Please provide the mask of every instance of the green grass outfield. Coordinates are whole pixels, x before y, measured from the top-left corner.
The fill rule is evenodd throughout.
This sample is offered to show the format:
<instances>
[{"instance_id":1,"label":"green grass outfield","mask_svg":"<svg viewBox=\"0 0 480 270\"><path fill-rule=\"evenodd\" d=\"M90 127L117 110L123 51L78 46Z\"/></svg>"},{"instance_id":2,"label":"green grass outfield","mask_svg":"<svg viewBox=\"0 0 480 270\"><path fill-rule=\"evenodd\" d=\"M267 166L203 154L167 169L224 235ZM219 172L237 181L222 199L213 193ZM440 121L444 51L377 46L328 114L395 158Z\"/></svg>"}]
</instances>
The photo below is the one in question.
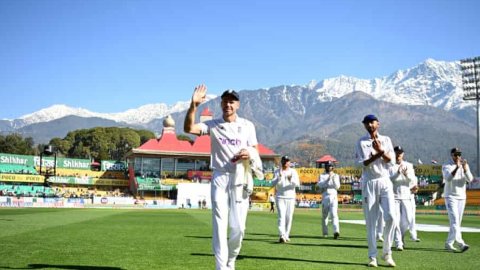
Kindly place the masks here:
<instances>
[{"instance_id":1,"label":"green grass outfield","mask_svg":"<svg viewBox=\"0 0 480 270\"><path fill-rule=\"evenodd\" d=\"M207 210L150 210L100 209L9 209L1 208L0 213L0 269L201 269L214 269L214 259L211 249L211 212ZM296 209L291 236L291 244L277 244L276 214L266 212L254 211L249 213L246 233L240 257L237 262L237 269L259 269L263 270L296 269L366 269L367 257L366 231L364 225L341 223L341 236L339 240L321 238L320 214L319 210ZM422 241L417 244L406 239L406 250L401 252L395 251L393 255L399 269L480 269L480 233L463 233L463 237L472 248L464 253L449 253L444 250L444 242L447 236L446 232L420 232L419 236ZM448 225L447 215L427 215L417 214L417 223ZM480 228L480 216L465 216L462 226ZM363 219L361 212L341 211L340 219ZM379 259L381 269L383 261Z\"/></svg>"}]
</instances>

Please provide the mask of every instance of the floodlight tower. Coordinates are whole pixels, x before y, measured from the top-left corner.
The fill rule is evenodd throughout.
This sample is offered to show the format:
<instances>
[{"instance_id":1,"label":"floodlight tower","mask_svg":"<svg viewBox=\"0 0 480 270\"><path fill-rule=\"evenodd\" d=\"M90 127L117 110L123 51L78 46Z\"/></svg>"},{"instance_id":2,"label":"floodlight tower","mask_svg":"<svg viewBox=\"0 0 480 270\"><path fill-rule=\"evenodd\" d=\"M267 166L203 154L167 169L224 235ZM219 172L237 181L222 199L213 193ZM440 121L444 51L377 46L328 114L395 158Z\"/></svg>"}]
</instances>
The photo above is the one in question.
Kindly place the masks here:
<instances>
[{"instance_id":1,"label":"floodlight tower","mask_svg":"<svg viewBox=\"0 0 480 270\"><path fill-rule=\"evenodd\" d=\"M462 81L464 93L464 100L476 100L477 118L477 177L480 177L480 92L480 57L474 57L461 60L462 77Z\"/></svg>"}]
</instances>

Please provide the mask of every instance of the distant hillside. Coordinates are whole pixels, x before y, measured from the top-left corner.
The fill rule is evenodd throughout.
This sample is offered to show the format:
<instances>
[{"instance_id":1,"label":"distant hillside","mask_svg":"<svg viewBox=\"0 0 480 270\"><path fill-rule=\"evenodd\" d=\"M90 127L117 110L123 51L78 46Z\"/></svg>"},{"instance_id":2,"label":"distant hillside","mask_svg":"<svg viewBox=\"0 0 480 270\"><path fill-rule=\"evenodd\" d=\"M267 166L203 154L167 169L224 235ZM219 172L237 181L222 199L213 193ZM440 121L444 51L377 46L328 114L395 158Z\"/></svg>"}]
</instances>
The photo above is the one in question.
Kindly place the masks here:
<instances>
[{"instance_id":1,"label":"distant hillside","mask_svg":"<svg viewBox=\"0 0 480 270\"><path fill-rule=\"evenodd\" d=\"M365 114L375 113L380 119L381 126L380 133L390 136L394 144L402 145L406 150L408 159L415 163L419 160L426 163L430 163L432 159L442 162L448 159L448 149L454 146L458 146L464 149L476 149L475 128L470 124L466 122L455 113L429 106L419 106L403 105L380 101L363 92L358 91L346 95L330 102L309 102L311 92L298 88L288 89L288 93L301 97L306 102L293 105L276 98L274 94L266 95L264 90L250 91L243 95L239 114L255 123L259 141L281 154L287 153L302 160L301 153L298 153L297 144L302 141L309 141L315 144L323 144L326 153L334 155L344 164L350 165L354 164L354 146L359 137L366 133L361 122ZM217 116L221 115L219 101L214 100L201 106L199 112L207 105ZM173 114L176 124L177 132L182 133L183 123L185 112ZM474 160L476 153L466 151L467 159Z\"/></svg>"},{"instance_id":2,"label":"distant hillside","mask_svg":"<svg viewBox=\"0 0 480 270\"><path fill-rule=\"evenodd\" d=\"M465 148L465 154L472 164L476 164L476 120L475 103L462 100L463 95L460 66L458 62L445 62L428 59L412 68L396 71L387 76L370 79L362 79L344 76L325 79L318 82L313 81L306 85L277 86L266 89L239 91L241 99L241 108L238 115L251 120L257 128L257 136L260 142L281 154L288 153L300 159L305 159L305 153L300 153L298 147L298 143L311 143L317 147L320 154L332 154L345 164L354 164L353 148L357 139L365 132L361 123L363 116L372 113L377 114L381 122L381 133L389 135L395 144L400 144L407 150L407 158L412 161L420 160L427 163L433 159L443 163L448 157L448 149L454 146ZM111 114L100 114L77 108L71 108L64 106L53 106L13 120L0 120L0 133L19 132L25 136L32 136L36 143L44 143L55 137L62 137L72 130L102 126L146 128L160 135L164 116L171 114L176 122L177 134L183 134L183 123L188 102L179 102L172 107L161 103L146 105L123 112ZM208 96L208 101L200 106L198 114L207 106L218 118L221 114L219 97ZM75 114L61 118L68 114Z\"/></svg>"},{"instance_id":3,"label":"distant hillside","mask_svg":"<svg viewBox=\"0 0 480 270\"><path fill-rule=\"evenodd\" d=\"M48 143L51 139L55 137L64 138L70 130L71 131L80 129L84 129L102 126L103 127L132 127L131 125L121 124L114 121L96 117L85 118L77 116L68 116L48 122L44 123L39 123L26 126L22 128L17 131L25 137L31 137L35 138L35 143Z\"/></svg>"}]
</instances>

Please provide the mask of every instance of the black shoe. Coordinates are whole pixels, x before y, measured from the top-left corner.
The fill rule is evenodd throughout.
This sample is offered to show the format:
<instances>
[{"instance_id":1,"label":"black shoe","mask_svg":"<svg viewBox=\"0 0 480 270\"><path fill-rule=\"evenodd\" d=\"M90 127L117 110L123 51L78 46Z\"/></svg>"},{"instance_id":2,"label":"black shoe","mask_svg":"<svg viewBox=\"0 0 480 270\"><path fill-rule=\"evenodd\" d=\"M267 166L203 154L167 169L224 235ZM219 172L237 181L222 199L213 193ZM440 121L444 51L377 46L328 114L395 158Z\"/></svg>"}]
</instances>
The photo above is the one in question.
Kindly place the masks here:
<instances>
[{"instance_id":1,"label":"black shoe","mask_svg":"<svg viewBox=\"0 0 480 270\"><path fill-rule=\"evenodd\" d=\"M461 247L461 252L464 252L468 250L469 249L469 245L465 244Z\"/></svg>"},{"instance_id":2,"label":"black shoe","mask_svg":"<svg viewBox=\"0 0 480 270\"><path fill-rule=\"evenodd\" d=\"M286 243L286 240L282 237L279 238L279 243Z\"/></svg>"},{"instance_id":3,"label":"black shoe","mask_svg":"<svg viewBox=\"0 0 480 270\"><path fill-rule=\"evenodd\" d=\"M334 235L334 239L339 239L337 238L341 235L337 232L335 232Z\"/></svg>"}]
</instances>

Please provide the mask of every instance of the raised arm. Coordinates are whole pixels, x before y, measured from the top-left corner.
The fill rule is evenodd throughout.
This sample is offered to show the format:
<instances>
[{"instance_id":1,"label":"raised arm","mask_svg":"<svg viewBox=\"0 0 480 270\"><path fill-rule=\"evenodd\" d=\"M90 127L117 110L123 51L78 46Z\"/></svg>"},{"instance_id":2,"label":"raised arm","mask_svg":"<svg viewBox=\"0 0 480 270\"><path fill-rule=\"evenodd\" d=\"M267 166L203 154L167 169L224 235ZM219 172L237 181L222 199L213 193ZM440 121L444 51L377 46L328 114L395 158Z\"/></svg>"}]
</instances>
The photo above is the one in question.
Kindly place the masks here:
<instances>
[{"instance_id":1,"label":"raised arm","mask_svg":"<svg viewBox=\"0 0 480 270\"><path fill-rule=\"evenodd\" d=\"M196 135L200 135L201 133L201 129L199 125L195 123L195 116L196 110L199 105L204 102L206 97L207 87L203 84L196 86L192 96L191 103L186 115L184 122L184 132Z\"/></svg>"}]
</instances>

